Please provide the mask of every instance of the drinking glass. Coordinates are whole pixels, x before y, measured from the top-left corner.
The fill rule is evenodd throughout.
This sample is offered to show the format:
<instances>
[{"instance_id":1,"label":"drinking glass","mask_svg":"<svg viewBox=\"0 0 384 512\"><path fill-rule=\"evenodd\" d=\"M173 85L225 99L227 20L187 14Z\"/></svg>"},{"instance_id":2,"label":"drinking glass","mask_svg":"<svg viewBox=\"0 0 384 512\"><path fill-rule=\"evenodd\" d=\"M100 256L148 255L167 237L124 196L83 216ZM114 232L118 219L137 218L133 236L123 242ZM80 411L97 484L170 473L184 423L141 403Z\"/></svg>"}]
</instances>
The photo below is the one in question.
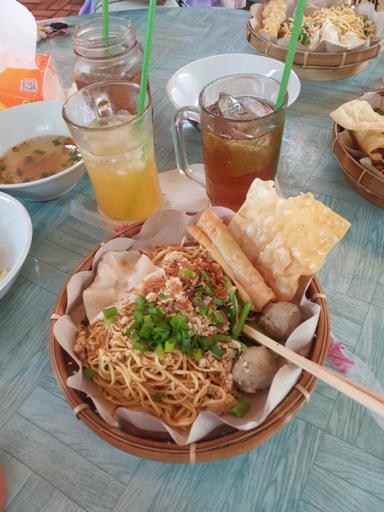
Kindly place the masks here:
<instances>
[{"instance_id":1,"label":"drinking glass","mask_svg":"<svg viewBox=\"0 0 384 512\"><path fill-rule=\"evenodd\" d=\"M224 206L237 211L245 200L247 192L254 179L273 180L276 174L284 125L287 96L282 106L278 109L274 109L278 94L280 84L274 79L259 75L247 74L237 74L220 78L207 85L199 94L199 108L187 107L180 109L175 115L173 131L177 167L182 174L202 184L193 173L188 162L184 133L185 120L200 125L207 192L211 205ZM218 105L220 93L226 93L235 98L252 98L263 104L260 112L248 111L244 117L224 117Z\"/></svg>"},{"instance_id":2,"label":"drinking glass","mask_svg":"<svg viewBox=\"0 0 384 512\"><path fill-rule=\"evenodd\" d=\"M63 116L82 156L95 193L99 211L109 218L127 221L143 220L162 206L162 201L154 152L152 124L151 97L148 93L144 112L137 115L137 104L139 93L139 87L136 83L108 81L90 85L81 89L69 98L63 106Z\"/></svg>"}]
</instances>

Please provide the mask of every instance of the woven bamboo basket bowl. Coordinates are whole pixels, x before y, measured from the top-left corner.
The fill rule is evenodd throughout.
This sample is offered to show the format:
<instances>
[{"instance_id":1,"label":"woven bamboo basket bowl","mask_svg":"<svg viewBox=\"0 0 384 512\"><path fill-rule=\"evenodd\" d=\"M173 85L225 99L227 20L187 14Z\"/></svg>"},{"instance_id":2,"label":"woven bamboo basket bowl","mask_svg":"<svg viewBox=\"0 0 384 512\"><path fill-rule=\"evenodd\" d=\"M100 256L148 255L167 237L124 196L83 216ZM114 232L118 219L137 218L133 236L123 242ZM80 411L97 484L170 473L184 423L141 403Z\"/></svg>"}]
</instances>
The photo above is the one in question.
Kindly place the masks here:
<instances>
[{"instance_id":1,"label":"woven bamboo basket bowl","mask_svg":"<svg viewBox=\"0 0 384 512\"><path fill-rule=\"evenodd\" d=\"M333 152L336 158L350 183L355 190L368 201L377 207L384 208L384 174L380 177L360 164L346 149L340 139L340 135L345 129L334 122L332 134L333 146ZM384 96L384 89L375 91Z\"/></svg>"},{"instance_id":2,"label":"woven bamboo basket bowl","mask_svg":"<svg viewBox=\"0 0 384 512\"><path fill-rule=\"evenodd\" d=\"M325 81L345 79L361 72L367 67L370 61L378 56L383 51L384 47L381 43L377 42L369 47L361 50L353 50L346 52L340 52L328 53L301 51L297 50L295 54L293 68L301 80ZM284 48L264 39L254 30L249 19L247 27L247 38L248 42L263 54L269 57L285 62L288 49Z\"/></svg>"},{"instance_id":3,"label":"woven bamboo basket bowl","mask_svg":"<svg viewBox=\"0 0 384 512\"><path fill-rule=\"evenodd\" d=\"M252 430L243 432L227 427L223 430L216 431L203 440L188 446L179 446L167 437L160 438L148 432L140 431L131 425L129 433L113 427L108 424L97 414L91 401L82 393L67 386L66 381L73 372L75 363L56 341L53 331L55 320L51 320L49 334L49 348L52 368L62 391L77 417L102 439L125 452L142 458L169 463L199 463L219 460L237 455L253 448L266 441L288 423L305 404L316 385L318 379L303 371L296 386L272 412L261 425ZM310 359L320 364L324 364L327 355L329 343L330 321L326 300L318 281L314 277L306 294L322 307L311 353ZM62 316L65 312L67 301L66 285L58 297L53 313ZM117 236L132 237L140 231L142 223L136 223ZM95 253L97 248L85 259L74 272L89 270Z\"/></svg>"}]
</instances>

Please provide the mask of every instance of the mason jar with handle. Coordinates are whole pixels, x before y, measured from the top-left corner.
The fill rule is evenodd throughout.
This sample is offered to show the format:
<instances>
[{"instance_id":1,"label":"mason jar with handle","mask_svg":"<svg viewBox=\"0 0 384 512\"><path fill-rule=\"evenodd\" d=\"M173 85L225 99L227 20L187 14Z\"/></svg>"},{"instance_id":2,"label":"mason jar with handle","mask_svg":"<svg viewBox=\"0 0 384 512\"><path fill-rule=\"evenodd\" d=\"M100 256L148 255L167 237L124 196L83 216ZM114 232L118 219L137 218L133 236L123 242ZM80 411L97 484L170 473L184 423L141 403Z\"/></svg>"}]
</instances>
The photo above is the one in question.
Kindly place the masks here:
<instances>
[{"instance_id":1,"label":"mason jar with handle","mask_svg":"<svg viewBox=\"0 0 384 512\"><path fill-rule=\"evenodd\" d=\"M207 85L199 94L199 108L187 107L178 110L175 115L173 127L173 137L177 166L182 174L206 187L210 205L224 206L237 211L243 203L253 179L273 180L276 174L284 125L287 96L281 108L274 109L280 85L276 80L261 75L245 74L237 74L220 78ZM188 161L187 150L184 132L185 121L200 125L203 150L203 160L205 171L205 184L193 171Z\"/></svg>"}]
</instances>

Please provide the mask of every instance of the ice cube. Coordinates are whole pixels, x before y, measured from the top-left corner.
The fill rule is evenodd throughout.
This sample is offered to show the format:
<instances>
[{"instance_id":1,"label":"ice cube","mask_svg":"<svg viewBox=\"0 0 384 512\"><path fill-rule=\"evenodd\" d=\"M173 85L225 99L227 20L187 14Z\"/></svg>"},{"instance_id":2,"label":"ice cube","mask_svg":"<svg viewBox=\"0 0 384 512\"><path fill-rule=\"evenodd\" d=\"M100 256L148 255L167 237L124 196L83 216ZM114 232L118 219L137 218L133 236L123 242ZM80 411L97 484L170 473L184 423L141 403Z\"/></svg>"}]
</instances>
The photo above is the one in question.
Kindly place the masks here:
<instances>
[{"instance_id":1,"label":"ice cube","mask_svg":"<svg viewBox=\"0 0 384 512\"><path fill-rule=\"evenodd\" d=\"M243 110L242 106L238 100L234 97L222 91L219 95L218 103L218 107L223 117L228 118L232 118L236 116L240 112Z\"/></svg>"},{"instance_id":2,"label":"ice cube","mask_svg":"<svg viewBox=\"0 0 384 512\"><path fill-rule=\"evenodd\" d=\"M265 104L258 100L254 97L250 96L242 96L237 98L237 99L242 106L245 112L251 113L256 117L261 117L265 116L269 114L273 111L269 105Z\"/></svg>"},{"instance_id":3,"label":"ice cube","mask_svg":"<svg viewBox=\"0 0 384 512\"><path fill-rule=\"evenodd\" d=\"M234 97L226 93L222 92L219 94L218 105L219 109L224 118L233 119L248 119L250 120L254 118L262 117L272 112L272 109L255 98L251 96L244 96Z\"/></svg>"},{"instance_id":4,"label":"ice cube","mask_svg":"<svg viewBox=\"0 0 384 512\"><path fill-rule=\"evenodd\" d=\"M98 117L100 118L104 118L109 117L113 115L113 108L110 101L108 97L103 97L98 100L96 105Z\"/></svg>"}]
</instances>

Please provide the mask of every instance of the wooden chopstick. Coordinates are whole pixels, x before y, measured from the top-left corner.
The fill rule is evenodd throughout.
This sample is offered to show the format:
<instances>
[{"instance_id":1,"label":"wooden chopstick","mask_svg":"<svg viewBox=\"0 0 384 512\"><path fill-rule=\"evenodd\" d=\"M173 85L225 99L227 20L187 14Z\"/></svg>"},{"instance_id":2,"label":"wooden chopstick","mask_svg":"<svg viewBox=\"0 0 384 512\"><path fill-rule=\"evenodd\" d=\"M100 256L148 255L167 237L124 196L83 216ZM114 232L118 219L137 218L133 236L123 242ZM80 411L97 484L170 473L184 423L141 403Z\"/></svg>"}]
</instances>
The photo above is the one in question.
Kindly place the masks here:
<instances>
[{"instance_id":1,"label":"wooden chopstick","mask_svg":"<svg viewBox=\"0 0 384 512\"><path fill-rule=\"evenodd\" d=\"M247 325L244 325L242 331L245 335L283 357L292 363L306 371L350 398L378 414L384 417L384 398L366 387L347 378L296 353Z\"/></svg>"}]
</instances>

